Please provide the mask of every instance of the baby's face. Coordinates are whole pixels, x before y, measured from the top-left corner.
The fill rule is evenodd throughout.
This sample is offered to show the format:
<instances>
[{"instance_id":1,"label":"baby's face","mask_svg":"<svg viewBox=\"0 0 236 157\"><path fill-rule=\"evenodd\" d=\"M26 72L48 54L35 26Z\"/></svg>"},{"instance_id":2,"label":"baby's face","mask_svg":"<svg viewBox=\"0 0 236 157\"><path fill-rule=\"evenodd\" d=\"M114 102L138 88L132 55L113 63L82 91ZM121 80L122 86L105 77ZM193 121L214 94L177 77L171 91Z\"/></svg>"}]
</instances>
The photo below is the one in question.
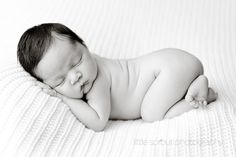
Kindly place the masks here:
<instances>
[{"instance_id":1,"label":"baby's face","mask_svg":"<svg viewBox=\"0 0 236 157\"><path fill-rule=\"evenodd\" d=\"M78 42L72 44L67 38L62 36L56 35L51 45L39 63L35 70L36 75L43 79L43 82L47 84L61 94L71 98L82 98L84 94L88 93L91 88L93 83L96 78L97 74L97 65L95 60L90 53L87 48Z\"/></svg>"}]
</instances>

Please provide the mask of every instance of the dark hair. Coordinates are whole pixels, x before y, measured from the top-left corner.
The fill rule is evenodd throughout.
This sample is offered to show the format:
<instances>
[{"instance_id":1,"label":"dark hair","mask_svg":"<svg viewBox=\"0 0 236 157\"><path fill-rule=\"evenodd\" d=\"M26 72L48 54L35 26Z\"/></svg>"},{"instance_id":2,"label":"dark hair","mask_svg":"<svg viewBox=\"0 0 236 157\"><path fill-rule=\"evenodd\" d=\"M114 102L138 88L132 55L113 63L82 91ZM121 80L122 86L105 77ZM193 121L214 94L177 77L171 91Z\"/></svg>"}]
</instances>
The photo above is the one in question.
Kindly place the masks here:
<instances>
[{"instance_id":1,"label":"dark hair","mask_svg":"<svg viewBox=\"0 0 236 157\"><path fill-rule=\"evenodd\" d=\"M40 81L43 82L43 80L36 75L34 71L36 67L42 58L44 54L44 53L49 47L52 41L53 37L52 33L54 32L60 35L67 37L73 43L77 41L86 47L87 47L84 43L84 41L75 33L67 27L65 25L57 23L45 23L40 25L30 28L24 32L19 41L17 48L17 57L20 63L24 69L34 77Z\"/></svg>"}]
</instances>

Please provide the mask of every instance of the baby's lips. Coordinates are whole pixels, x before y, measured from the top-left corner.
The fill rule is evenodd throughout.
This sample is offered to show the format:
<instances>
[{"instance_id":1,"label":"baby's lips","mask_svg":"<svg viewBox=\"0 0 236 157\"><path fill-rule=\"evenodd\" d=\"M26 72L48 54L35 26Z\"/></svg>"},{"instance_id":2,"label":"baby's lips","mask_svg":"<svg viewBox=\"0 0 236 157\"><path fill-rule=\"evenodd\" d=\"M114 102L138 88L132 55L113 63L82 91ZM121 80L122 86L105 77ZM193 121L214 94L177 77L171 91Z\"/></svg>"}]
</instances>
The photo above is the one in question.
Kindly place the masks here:
<instances>
[{"instance_id":1,"label":"baby's lips","mask_svg":"<svg viewBox=\"0 0 236 157\"><path fill-rule=\"evenodd\" d=\"M35 81L35 84L34 85L38 86L43 89L51 89L49 86L39 81Z\"/></svg>"},{"instance_id":2,"label":"baby's lips","mask_svg":"<svg viewBox=\"0 0 236 157\"><path fill-rule=\"evenodd\" d=\"M83 86L83 84L81 80L80 79L78 83L81 85L79 86Z\"/></svg>"}]
</instances>

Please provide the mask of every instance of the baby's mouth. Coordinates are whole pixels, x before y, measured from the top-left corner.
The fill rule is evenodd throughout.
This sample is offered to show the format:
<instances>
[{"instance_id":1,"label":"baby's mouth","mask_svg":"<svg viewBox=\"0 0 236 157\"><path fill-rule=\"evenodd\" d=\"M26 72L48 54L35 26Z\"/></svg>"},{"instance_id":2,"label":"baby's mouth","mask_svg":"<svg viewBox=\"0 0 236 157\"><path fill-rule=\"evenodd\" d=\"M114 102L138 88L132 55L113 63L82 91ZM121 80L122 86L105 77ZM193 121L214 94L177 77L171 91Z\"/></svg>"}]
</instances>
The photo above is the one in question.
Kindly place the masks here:
<instances>
[{"instance_id":1,"label":"baby's mouth","mask_svg":"<svg viewBox=\"0 0 236 157\"><path fill-rule=\"evenodd\" d=\"M83 87L84 83L80 81L78 82L81 87Z\"/></svg>"},{"instance_id":2,"label":"baby's mouth","mask_svg":"<svg viewBox=\"0 0 236 157\"><path fill-rule=\"evenodd\" d=\"M89 81L88 80L84 82L82 86L81 84L81 89L83 89L83 92L88 92L84 90L87 88L85 88L88 83L89 85Z\"/></svg>"},{"instance_id":3,"label":"baby's mouth","mask_svg":"<svg viewBox=\"0 0 236 157\"><path fill-rule=\"evenodd\" d=\"M78 83L81 89L85 88L84 87L87 83L86 82L88 81L82 82L83 81L78 81Z\"/></svg>"}]
</instances>

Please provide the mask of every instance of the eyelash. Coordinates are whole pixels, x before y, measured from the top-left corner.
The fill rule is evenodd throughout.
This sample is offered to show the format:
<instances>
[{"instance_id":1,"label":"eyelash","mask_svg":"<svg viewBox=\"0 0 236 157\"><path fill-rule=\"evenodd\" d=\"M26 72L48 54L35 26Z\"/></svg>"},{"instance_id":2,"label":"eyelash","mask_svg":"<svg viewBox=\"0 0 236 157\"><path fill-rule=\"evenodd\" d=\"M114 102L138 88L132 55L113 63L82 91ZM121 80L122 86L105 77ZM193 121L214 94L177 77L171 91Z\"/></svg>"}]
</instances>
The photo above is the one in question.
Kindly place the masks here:
<instances>
[{"instance_id":1,"label":"eyelash","mask_svg":"<svg viewBox=\"0 0 236 157\"><path fill-rule=\"evenodd\" d=\"M64 85L65 79L62 79L62 83L61 81L58 85L57 84L54 88L61 86L63 83Z\"/></svg>"},{"instance_id":2,"label":"eyelash","mask_svg":"<svg viewBox=\"0 0 236 157\"><path fill-rule=\"evenodd\" d=\"M81 57L77 64L76 64L72 67L76 67L80 65L82 61L82 57ZM65 81L65 79L63 79L61 83L56 86L57 87L63 85Z\"/></svg>"},{"instance_id":3,"label":"eyelash","mask_svg":"<svg viewBox=\"0 0 236 157\"><path fill-rule=\"evenodd\" d=\"M82 57L81 57L78 62L78 63L73 66L75 67L80 65L82 61Z\"/></svg>"},{"instance_id":4,"label":"eyelash","mask_svg":"<svg viewBox=\"0 0 236 157\"><path fill-rule=\"evenodd\" d=\"M61 83L58 85L60 85L64 84L65 80L64 78Z\"/></svg>"}]
</instances>

